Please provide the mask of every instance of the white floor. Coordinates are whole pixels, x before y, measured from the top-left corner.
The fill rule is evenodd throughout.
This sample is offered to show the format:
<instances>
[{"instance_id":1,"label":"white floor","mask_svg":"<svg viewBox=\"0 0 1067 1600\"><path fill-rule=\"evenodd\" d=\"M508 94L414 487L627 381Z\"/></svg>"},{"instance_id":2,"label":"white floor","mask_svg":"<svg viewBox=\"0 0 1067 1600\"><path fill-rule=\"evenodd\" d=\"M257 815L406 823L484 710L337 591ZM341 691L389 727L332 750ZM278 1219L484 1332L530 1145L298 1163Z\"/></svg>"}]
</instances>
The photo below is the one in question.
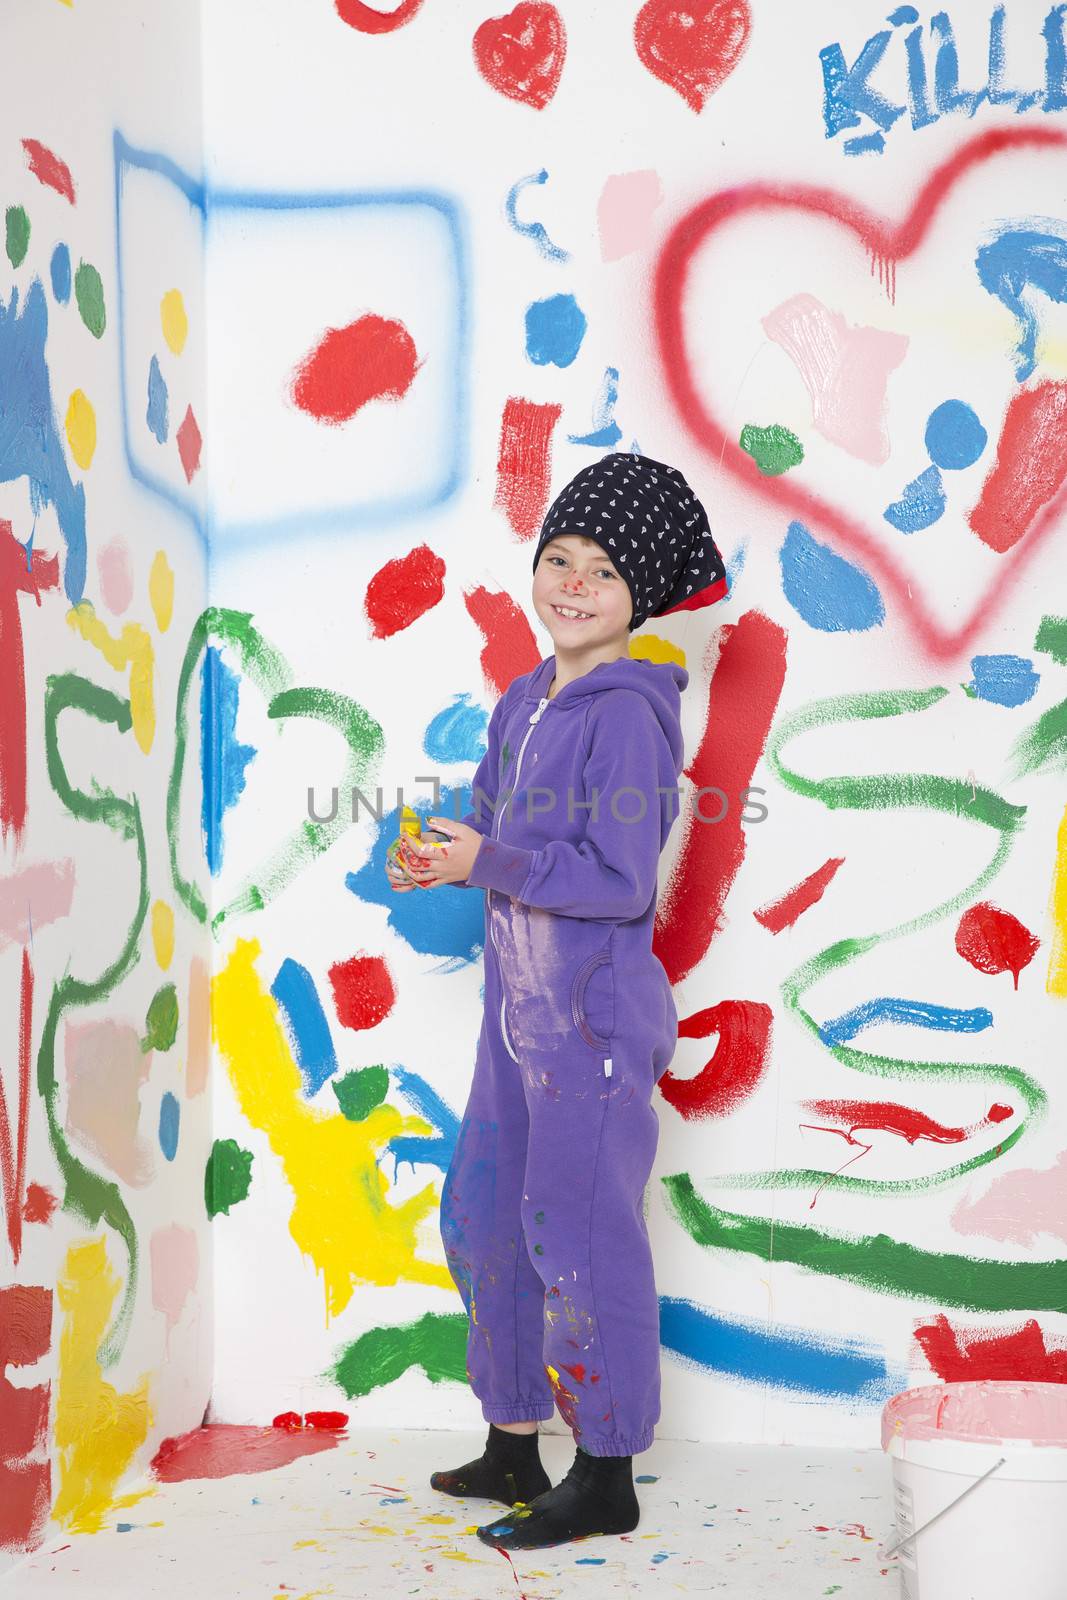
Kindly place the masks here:
<instances>
[{"instance_id":1,"label":"white floor","mask_svg":"<svg viewBox=\"0 0 1067 1600\"><path fill-rule=\"evenodd\" d=\"M485 1429L477 1433L361 1431L343 1439L337 1448L267 1473L155 1486L150 1496L112 1518L113 1528L94 1535L56 1536L0 1582L0 1593L21 1600L156 1600L247 1600L385 1600L397 1596L517 1600L721 1592L746 1600L807 1600L830 1595L849 1600L899 1596L898 1558L881 1555L893 1539L891 1466L883 1452L718 1446L659 1440L633 1462L639 1498L642 1520L631 1536L599 1537L545 1550L513 1553L510 1560L480 1543L473 1529L505 1514L506 1506L484 1500L456 1500L430 1489L427 1478L436 1467L456 1466L481 1452ZM560 1481L575 1456L570 1437L541 1435L541 1455L552 1482Z\"/></svg>"}]
</instances>

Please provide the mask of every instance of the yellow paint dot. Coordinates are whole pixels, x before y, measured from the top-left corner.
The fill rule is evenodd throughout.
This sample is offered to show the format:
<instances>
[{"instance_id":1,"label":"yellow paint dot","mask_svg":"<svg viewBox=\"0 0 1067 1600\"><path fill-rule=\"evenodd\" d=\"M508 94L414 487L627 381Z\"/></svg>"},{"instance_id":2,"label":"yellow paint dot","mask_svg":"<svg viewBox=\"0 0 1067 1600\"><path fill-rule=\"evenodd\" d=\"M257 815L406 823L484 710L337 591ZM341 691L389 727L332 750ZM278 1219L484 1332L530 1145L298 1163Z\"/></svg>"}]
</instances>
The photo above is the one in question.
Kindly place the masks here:
<instances>
[{"instance_id":1,"label":"yellow paint dot","mask_svg":"<svg viewBox=\"0 0 1067 1600\"><path fill-rule=\"evenodd\" d=\"M149 575L149 596L156 622L160 632L165 632L170 624L173 612L174 590L174 574L163 550L158 550L154 556Z\"/></svg>"},{"instance_id":2,"label":"yellow paint dot","mask_svg":"<svg viewBox=\"0 0 1067 1600\"><path fill-rule=\"evenodd\" d=\"M66 433L71 452L77 465L85 471L90 467L95 452L97 435L95 413L92 405L82 390L76 389L70 396L65 422Z\"/></svg>"},{"instance_id":3,"label":"yellow paint dot","mask_svg":"<svg viewBox=\"0 0 1067 1600\"><path fill-rule=\"evenodd\" d=\"M174 950L174 915L171 906L162 900L158 900L153 903L151 915L151 929L153 946L157 962L161 969L166 970L170 967Z\"/></svg>"},{"instance_id":4,"label":"yellow paint dot","mask_svg":"<svg viewBox=\"0 0 1067 1600\"><path fill-rule=\"evenodd\" d=\"M653 634L646 634L630 642L629 655L634 659L646 659L655 664L673 662L685 668L685 652L678 646L661 636Z\"/></svg>"},{"instance_id":5,"label":"yellow paint dot","mask_svg":"<svg viewBox=\"0 0 1067 1600\"><path fill-rule=\"evenodd\" d=\"M180 356L184 348L188 332L188 320L181 291L177 289L171 289L163 296L160 308L162 329L166 342L173 353Z\"/></svg>"}]
</instances>

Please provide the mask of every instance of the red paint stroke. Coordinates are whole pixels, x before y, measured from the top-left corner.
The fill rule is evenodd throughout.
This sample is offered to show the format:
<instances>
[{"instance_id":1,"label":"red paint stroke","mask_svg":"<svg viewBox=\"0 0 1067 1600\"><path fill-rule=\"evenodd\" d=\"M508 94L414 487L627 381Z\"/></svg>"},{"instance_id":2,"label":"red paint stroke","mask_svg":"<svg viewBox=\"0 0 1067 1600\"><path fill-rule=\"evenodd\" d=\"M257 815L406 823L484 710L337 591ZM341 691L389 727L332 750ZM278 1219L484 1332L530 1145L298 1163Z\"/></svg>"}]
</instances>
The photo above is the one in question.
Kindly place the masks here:
<instances>
[{"instance_id":1,"label":"red paint stroke","mask_svg":"<svg viewBox=\"0 0 1067 1600\"><path fill-rule=\"evenodd\" d=\"M215 1479L241 1474L253 1474L281 1467L303 1456L336 1448L340 1438L336 1434L303 1429L296 1434L281 1429L239 1425L212 1424L163 1441L151 1463L153 1475L161 1482L179 1482L191 1479Z\"/></svg>"},{"instance_id":2,"label":"red paint stroke","mask_svg":"<svg viewBox=\"0 0 1067 1600\"><path fill-rule=\"evenodd\" d=\"M676 91L698 114L710 94L717 90L734 69L747 46L752 20L746 0L649 0L634 20L634 41L637 54L648 71Z\"/></svg>"},{"instance_id":3,"label":"red paint stroke","mask_svg":"<svg viewBox=\"0 0 1067 1600\"><path fill-rule=\"evenodd\" d=\"M826 889L843 863L845 858L829 858L823 865L778 899L767 904L753 912L754 919L775 935L795 923L804 912L821 900Z\"/></svg>"},{"instance_id":4,"label":"red paint stroke","mask_svg":"<svg viewBox=\"0 0 1067 1600\"><path fill-rule=\"evenodd\" d=\"M313 1411L305 1414L305 1425L310 1428L328 1432L339 1432L347 1428L349 1421L348 1414L337 1411Z\"/></svg>"},{"instance_id":5,"label":"red paint stroke","mask_svg":"<svg viewBox=\"0 0 1067 1600\"><path fill-rule=\"evenodd\" d=\"M47 1188L35 1182L27 1184L25 1201L23 1207L23 1220L27 1223L49 1224L59 1202L57 1197Z\"/></svg>"},{"instance_id":6,"label":"red paint stroke","mask_svg":"<svg viewBox=\"0 0 1067 1600\"><path fill-rule=\"evenodd\" d=\"M1067 383L1046 381L1016 393L1009 403L998 444L996 460L984 482L980 498L967 519L972 530L992 550L1005 553L1020 541L1041 510L1059 493L1067 476Z\"/></svg>"},{"instance_id":7,"label":"red paint stroke","mask_svg":"<svg viewBox=\"0 0 1067 1600\"><path fill-rule=\"evenodd\" d=\"M5 840L9 832L20 842L26 819L26 712L23 638L18 596L31 595L40 608L42 593L59 586L58 557L46 557L36 550L30 553L13 535L11 522L0 520L0 832Z\"/></svg>"},{"instance_id":8,"label":"red paint stroke","mask_svg":"<svg viewBox=\"0 0 1067 1600\"><path fill-rule=\"evenodd\" d=\"M533 670L539 663L541 656L534 633L525 614L508 593L502 591L494 593L480 586L465 592L464 599L469 615L482 632L485 642L480 654L480 663L486 684L501 695L514 679Z\"/></svg>"},{"instance_id":9,"label":"red paint stroke","mask_svg":"<svg viewBox=\"0 0 1067 1600\"><path fill-rule=\"evenodd\" d=\"M678 1038L705 1038L716 1032L719 1038L711 1058L693 1078L678 1078L669 1068L658 1081L663 1098L688 1121L730 1114L756 1087L767 1068L773 1018L771 1008L764 1003L744 1000L726 1000L679 1021Z\"/></svg>"},{"instance_id":10,"label":"red paint stroke","mask_svg":"<svg viewBox=\"0 0 1067 1600\"><path fill-rule=\"evenodd\" d=\"M17 1285L0 1289L0 1549L24 1553L39 1546L51 1504L51 1472L48 1454L50 1384L20 1387L8 1382L6 1368L31 1366L49 1352L54 1297L50 1288Z\"/></svg>"},{"instance_id":11,"label":"red paint stroke","mask_svg":"<svg viewBox=\"0 0 1067 1600\"><path fill-rule=\"evenodd\" d=\"M191 482L201 463L202 436L196 419L190 404L176 434L176 439L180 460L188 482Z\"/></svg>"},{"instance_id":12,"label":"red paint stroke","mask_svg":"<svg viewBox=\"0 0 1067 1600\"><path fill-rule=\"evenodd\" d=\"M382 12L357 0L335 0L335 8L340 18L351 27L364 34L377 35L393 32L410 22L422 6L424 0L404 0L392 11Z\"/></svg>"},{"instance_id":13,"label":"red paint stroke","mask_svg":"<svg viewBox=\"0 0 1067 1600\"><path fill-rule=\"evenodd\" d=\"M955 946L958 953L978 970L991 975L998 975L1006 971L1012 971L1015 990L1018 990L1019 974L1031 961L1041 941L1010 913L1002 910L987 902L980 902L971 907L961 916L955 935Z\"/></svg>"},{"instance_id":14,"label":"red paint stroke","mask_svg":"<svg viewBox=\"0 0 1067 1600\"><path fill-rule=\"evenodd\" d=\"M76 200L75 190L69 167L51 150L35 139L23 139L22 144L27 156L29 169L42 184L53 189L74 205Z\"/></svg>"},{"instance_id":15,"label":"red paint stroke","mask_svg":"<svg viewBox=\"0 0 1067 1600\"><path fill-rule=\"evenodd\" d=\"M0 1070L0 1188L6 1217L7 1235L15 1264L19 1262L21 1252L30 1098L32 1012L33 1002L33 976L28 949L22 951L18 1037L17 1120L14 1150L12 1145L11 1124Z\"/></svg>"},{"instance_id":16,"label":"red paint stroke","mask_svg":"<svg viewBox=\"0 0 1067 1600\"><path fill-rule=\"evenodd\" d=\"M387 562L371 577L366 589L364 608L374 639L388 638L409 626L441 602L444 592L445 562L425 543L403 555Z\"/></svg>"},{"instance_id":17,"label":"red paint stroke","mask_svg":"<svg viewBox=\"0 0 1067 1600\"><path fill-rule=\"evenodd\" d=\"M319 421L335 426L351 419L363 406L376 399L400 400L407 393L420 366L415 345L403 322L367 313L343 328L329 328L316 345L302 360L290 380L290 393L295 405Z\"/></svg>"},{"instance_id":18,"label":"red paint stroke","mask_svg":"<svg viewBox=\"0 0 1067 1600\"><path fill-rule=\"evenodd\" d=\"M1067 133L1045 128L996 129L971 139L933 172L903 220L896 225L835 191L803 185L749 184L722 191L692 207L674 226L661 251L654 277L655 323L667 389L692 436L715 462L760 497L810 526L824 530L841 554L860 560L886 596L890 596L927 653L937 661L959 658L1006 602L1023 569L1056 526L1067 490L1044 506L1014 556L1004 563L970 614L955 630L944 628L924 603L920 585L909 594L910 576L877 534L791 477L766 477L706 405L701 392L708 360L706 347L691 355L687 344L684 314L685 291L695 257L720 229L748 213L797 212L836 223L859 240L884 281L895 287L897 265L919 249L954 186L973 169L1004 153L1067 147ZM735 270L737 258L724 254Z\"/></svg>"},{"instance_id":19,"label":"red paint stroke","mask_svg":"<svg viewBox=\"0 0 1067 1600\"><path fill-rule=\"evenodd\" d=\"M951 1325L945 1313L938 1313L932 1324L916 1326L914 1336L940 1380L948 1382L986 1380L1030 1381L1067 1383L1067 1344L1048 1342L1037 1320L1033 1317L1016 1329L1006 1332L983 1327L968 1334Z\"/></svg>"},{"instance_id":20,"label":"red paint stroke","mask_svg":"<svg viewBox=\"0 0 1067 1600\"><path fill-rule=\"evenodd\" d=\"M853 1136L857 1130L896 1133L913 1146L919 1138L942 1144L959 1143L972 1135L978 1127L999 1122L1013 1115L1011 1108L997 1105L992 1106L984 1119L973 1127L953 1127L943 1124L912 1108L896 1103L841 1099L837 1100L810 1100L801 1102L804 1109L831 1121L842 1123L848 1131L832 1128L817 1130L838 1133L850 1143L857 1143ZM810 1123L800 1127L814 1127Z\"/></svg>"},{"instance_id":21,"label":"red paint stroke","mask_svg":"<svg viewBox=\"0 0 1067 1600\"><path fill-rule=\"evenodd\" d=\"M301 1430L304 1425L300 1414L292 1410L275 1416L272 1421L272 1427L290 1432Z\"/></svg>"},{"instance_id":22,"label":"red paint stroke","mask_svg":"<svg viewBox=\"0 0 1067 1600\"><path fill-rule=\"evenodd\" d=\"M697 786L691 805L682 812L682 839L676 863L657 912L653 944L672 985L682 981L700 962L723 925L725 903L746 852L746 837L741 822L744 792L761 757L784 683L786 660L786 631L756 610L744 613L736 624L726 624L709 644L709 652L721 647L708 687L706 722L699 747L685 774ZM700 788L719 789L727 798L727 811L720 822L711 820L723 807L718 794L699 796ZM701 821L694 813L698 810L710 820Z\"/></svg>"},{"instance_id":23,"label":"red paint stroke","mask_svg":"<svg viewBox=\"0 0 1067 1600\"><path fill-rule=\"evenodd\" d=\"M488 19L479 26L473 38L473 53L478 70L489 85L503 95L540 110L551 100L558 86L566 55L566 34L562 18L554 5L538 0L517 4L508 15Z\"/></svg>"},{"instance_id":24,"label":"red paint stroke","mask_svg":"<svg viewBox=\"0 0 1067 1600\"><path fill-rule=\"evenodd\" d=\"M508 397L503 412L497 466L497 483L494 505L503 510L512 529L522 540L528 540L539 530L547 507L550 488L550 456L553 431L563 408L557 404L540 404L516 397Z\"/></svg>"},{"instance_id":25,"label":"red paint stroke","mask_svg":"<svg viewBox=\"0 0 1067 1600\"><path fill-rule=\"evenodd\" d=\"M356 1030L372 1029L390 1013L396 1001L396 991L384 959L374 956L356 956L329 967L328 975L333 991L335 1008L338 1019L343 1026Z\"/></svg>"}]
</instances>

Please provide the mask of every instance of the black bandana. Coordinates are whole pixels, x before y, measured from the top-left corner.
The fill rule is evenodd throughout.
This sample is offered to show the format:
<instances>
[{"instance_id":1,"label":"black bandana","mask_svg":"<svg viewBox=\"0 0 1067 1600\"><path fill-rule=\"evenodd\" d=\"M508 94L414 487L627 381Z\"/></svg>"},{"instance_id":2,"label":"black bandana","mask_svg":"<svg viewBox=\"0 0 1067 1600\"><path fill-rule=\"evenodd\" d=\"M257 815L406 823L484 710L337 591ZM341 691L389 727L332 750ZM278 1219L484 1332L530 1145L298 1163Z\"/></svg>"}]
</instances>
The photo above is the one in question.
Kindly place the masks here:
<instances>
[{"instance_id":1,"label":"black bandana","mask_svg":"<svg viewBox=\"0 0 1067 1600\"><path fill-rule=\"evenodd\" d=\"M532 563L535 570L544 545L555 536L584 535L602 546L628 585L634 607L628 631L636 629L649 617L706 606L725 597L727 590L724 562L712 536L704 508L679 470L636 453L614 452L580 471L553 501L544 520Z\"/></svg>"}]
</instances>

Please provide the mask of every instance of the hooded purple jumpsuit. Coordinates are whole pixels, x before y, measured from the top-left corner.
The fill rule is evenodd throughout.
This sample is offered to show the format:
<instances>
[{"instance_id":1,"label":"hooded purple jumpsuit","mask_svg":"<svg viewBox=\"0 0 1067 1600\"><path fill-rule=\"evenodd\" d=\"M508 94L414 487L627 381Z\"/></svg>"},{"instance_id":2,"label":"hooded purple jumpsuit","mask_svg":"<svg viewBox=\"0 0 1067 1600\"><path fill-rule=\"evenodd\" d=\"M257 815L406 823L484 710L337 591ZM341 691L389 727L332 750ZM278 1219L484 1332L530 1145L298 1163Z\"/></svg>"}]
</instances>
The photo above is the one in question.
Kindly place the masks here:
<instances>
[{"instance_id":1,"label":"hooded purple jumpsuit","mask_svg":"<svg viewBox=\"0 0 1067 1600\"><path fill-rule=\"evenodd\" d=\"M467 1376L487 1422L549 1419L555 1404L583 1450L592 1455L628 1455L649 1449L660 1414L659 1313L643 1200L659 1137L652 1093L677 1048L677 1015L665 969L652 950L659 859L676 817L683 756L679 694L689 681L683 667L627 657L597 666L547 699L556 666L554 655L511 683L493 711L465 822L484 835L466 883L485 889L484 1011L471 1089L442 1194L440 1225L447 1261L468 1313Z\"/></svg>"}]
</instances>

